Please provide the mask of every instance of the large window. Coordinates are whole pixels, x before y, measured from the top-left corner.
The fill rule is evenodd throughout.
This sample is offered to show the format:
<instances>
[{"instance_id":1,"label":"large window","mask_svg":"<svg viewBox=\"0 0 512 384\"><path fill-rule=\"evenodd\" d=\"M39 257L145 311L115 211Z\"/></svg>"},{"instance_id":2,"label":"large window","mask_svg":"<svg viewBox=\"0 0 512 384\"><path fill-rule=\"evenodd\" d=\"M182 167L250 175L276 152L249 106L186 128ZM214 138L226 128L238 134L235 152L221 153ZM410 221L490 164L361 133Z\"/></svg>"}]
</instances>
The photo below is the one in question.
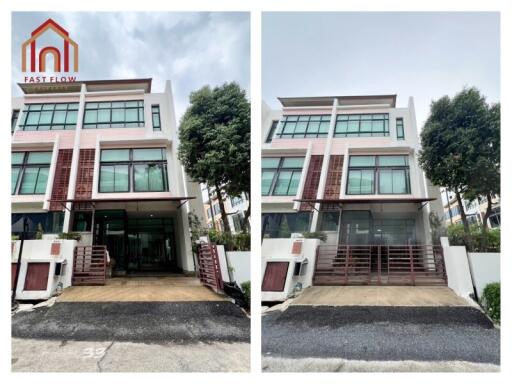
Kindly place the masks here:
<instances>
[{"instance_id":1,"label":"large window","mask_svg":"<svg viewBox=\"0 0 512 384\"><path fill-rule=\"evenodd\" d=\"M408 157L404 155L390 155L386 156L351 156L349 161L347 190L347 194L351 195L382 194L410 194L410 189L409 170Z\"/></svg>"},{"instance_id":2,"label":"large window","mask_svg":"<svg viewBox=\"0 0 512 384\"><path fill-rule=\"evenodd\" d=\"M291 115L289 116L284 116L280 124L280 129L276 136L282 138L322 138L327 137L329 129L330 119L331 115Z\"/></svg>"},{"instance_id":3,"label":"large window","mask_svg":"<svg viewBox=\"0 0 512 384\"><path fill-rule=\"evenodd\" d=\"M11 194L43 194L46 192L46 188L51 160L52 152L12 152L12 159L11 186Z\"/></svg>"},{"instance_id":4,"label":"large window","mask_svg":"<svg viewBox=\"0 0 512 384\"><path fill-rule=\"evenodd\" d=\"M404 129L404 125L403 118L397 118L396 121L397 139L400 140L404 140L405 138Z\"/></svg>"},{"instance_id":5,"label":"large window","mask_svg":"<svg viewBox=\"0 0 512 384\"><path fill-rule=\"evenodd\" d=\"M106 149L101 151L101 158L99 188L99 192L105 193L112 192L149 192L168 191L167 166L164 148L145 148L143 149Z\"/></svg>"},{"instance_id":6,"label":"large window","mask_svg":"<svg viewBox=\"0 0 512 384\"><path fill-rule=\"evenodd\" d=\"M292 233L301 233L309 231L311 217L311 213L307 212L300 212L296 213L262 213L262 238L290 238Z\"/></svg>"},{"instance_id":7,"label":"large window","mask_svg":"<svg viewBox=\"0 0 512 384\"><path fill-rule=\"evenodd\" d=\"M28 226L26 234L25 232L26 239L35 239L38 231L41 231L46 234L57 234L62 232L64 217L64 212L60 211L56 212L34 213L11 213L11 234L20 236L23 230L23 224L25 217L27 221Z\"/></svg>"},{"instance_id":8,"label":"large window","mask_svg":"<svg viewBox=\"0 0 512 384\"><path fill-rule=\"evenodd\" d=\"M152 105L152 120L153 130L156 131L161 131L161 125L160 110L159 105Z\"/></svg>"},{"instance_id":9,"label":"large window","mask_svg":"<svg viewBox=\"0 0 512 384\"><path fill-rule=\"evenodd\" d=\"M114 102L86 102L83 126L85 128L117 128L140 127L144 126L144 101L118 101Z\"/></svg>"},{"instance_id":10,"label":"large window","mask_svg":"<svg viewBox=\"0 0 512 384\"><path fill-rule=\"evenodd\" d=\"M286 157L282 158L262 158L262 194L265 195L288 196L295 196L297 192L302 171L304 158L300 157Z\"/></svg>"},{"instance_id":11,"label":"large window","mask_svg":"<svg viewBox=\"0 0 512 384\"><path fill-rule=\"evenodd\" d=\"M22 116L19 125L20 130L31 131L74 129L76 128L78 109L78 103L54 103L52 104L26 104L24 108Z\"/></svg>"},{"instance_id":12,"label":"large window","mask_svg":"<svg viewBox=\"0 0 512 384\"><path fill-rule=\"evenodd\" d=\"M348 137L383 136L389 136L389 114L341 114L337 116L334 137Z\"/></svg>"}]
</instances>

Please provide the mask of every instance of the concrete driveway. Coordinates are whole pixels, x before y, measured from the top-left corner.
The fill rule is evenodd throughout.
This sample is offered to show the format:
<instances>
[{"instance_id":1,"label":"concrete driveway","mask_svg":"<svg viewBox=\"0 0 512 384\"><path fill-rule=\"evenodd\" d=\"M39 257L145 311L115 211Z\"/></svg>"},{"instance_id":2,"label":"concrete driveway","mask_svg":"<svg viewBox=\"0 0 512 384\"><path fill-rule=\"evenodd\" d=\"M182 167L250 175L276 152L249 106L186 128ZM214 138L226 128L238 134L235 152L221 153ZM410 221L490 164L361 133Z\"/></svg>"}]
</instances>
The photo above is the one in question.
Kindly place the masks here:
<instances>
[{"instance_id":1,"label":"concrete driveway","mask_svg":"<svg viewBox=\"0 0 512 384\"><path fill-rule=\"evenodd\" d=\"M420 295L399 295L395 288L375 296L367 296L361 300L357 298L356 289L345 290L345 297L338 297L318 287L311 291L307 290L284 310L267 312L262 319L262 365L264 371L480 371L499 371L500 357L500 332L480 310L452 296L451 291L443 291L436 303L433 290ZM369 293L369 290L361 289L360 293ZM365 305L345 305L354 302ZM321 287L326 288L343 288L339 287Z\"/></svg>"}]
</instances>

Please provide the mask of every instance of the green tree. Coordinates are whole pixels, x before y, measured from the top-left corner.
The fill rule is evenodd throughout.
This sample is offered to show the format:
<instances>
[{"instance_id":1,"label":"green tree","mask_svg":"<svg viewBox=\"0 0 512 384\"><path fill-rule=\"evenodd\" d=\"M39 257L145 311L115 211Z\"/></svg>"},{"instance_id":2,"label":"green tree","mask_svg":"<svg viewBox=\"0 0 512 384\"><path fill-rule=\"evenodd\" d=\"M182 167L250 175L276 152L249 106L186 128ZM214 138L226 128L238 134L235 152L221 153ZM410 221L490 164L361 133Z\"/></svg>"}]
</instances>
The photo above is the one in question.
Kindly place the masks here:
<instances>
[{"instance_id":1,"label":"green tree","mask_svg":"<svg viewBox=\"0 0 512 384\"><path fill-rule=\"evenodd\" d=\"M190 104L181 121L179 134L180 140L179 157L187 173L194 181L204 183L213 188L219 202L224 230L229 232L229 224L223 203L227 195L240 195L245 192L249 198L250 186L250 106L245 93L237 83L226 83L221 86L212 88L206 86L190 94ZM249 209L244 221L244 227L247 224Z\"/></svg>"},{"instance_id":2,"label":"green tree","mask_svg":"<svg viewBox=\"0 0 512 384\"><path fill-rule=\"evenodd\" d=\"M431 103L429 116L421 133L421 141L422 147L419 157L419 161L427 176L434 184L445 186L455 192L465 232L469 234L470 230L462 202L463 197L487 196L499 192L500 166L499 160L500 146L499 132L500 128L499 119L499 105L489 106L478 90L474 87L464 89L451 99L447 95ZM489 208L486 217L491 214Z\"/></svg>"}]
</instances>

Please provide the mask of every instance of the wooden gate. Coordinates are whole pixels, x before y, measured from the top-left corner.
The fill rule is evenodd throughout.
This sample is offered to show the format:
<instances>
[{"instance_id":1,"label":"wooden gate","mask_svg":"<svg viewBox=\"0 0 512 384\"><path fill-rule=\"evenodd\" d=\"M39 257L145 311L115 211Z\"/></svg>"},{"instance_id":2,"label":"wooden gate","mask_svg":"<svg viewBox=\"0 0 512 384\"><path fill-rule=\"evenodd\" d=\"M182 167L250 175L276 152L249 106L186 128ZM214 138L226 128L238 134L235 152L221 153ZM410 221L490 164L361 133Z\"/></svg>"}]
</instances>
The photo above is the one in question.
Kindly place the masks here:
<instances>
[{"instance_id":1,"label":"wooden gate","mask_svg":"<svg viewBox=\"0 0 512 384\"><path fill-rule=\"evenodd\" d=\"M94 245L92 246L76 246L74 252L72 285L105 285L107 269L107 250L105 245Z\"/></svg>"},{"instance_id":2,"label":"wooden gate","mask_svg":"<svg viewBox=\"0 0 512 384\"><path fill-rule=\"evenodd\" d=\"M447 279L442 246L424 245L385 246L381 245L320 245L317 249L317 254L315 266L315 272L313 281L314 285L447 285Z\"/></svg>"},{"instance_id":3,"label":"wooden gate","mask_svg":"<svg viewBox=\"0 0 512 384\"><path fill-rule=\"evenodd\" d=\"M201 242L198 251L198 256L199 278L201 283L215 290L223 290L223 283L221 274L216 244Z\"/></svg>"}]
</instances>

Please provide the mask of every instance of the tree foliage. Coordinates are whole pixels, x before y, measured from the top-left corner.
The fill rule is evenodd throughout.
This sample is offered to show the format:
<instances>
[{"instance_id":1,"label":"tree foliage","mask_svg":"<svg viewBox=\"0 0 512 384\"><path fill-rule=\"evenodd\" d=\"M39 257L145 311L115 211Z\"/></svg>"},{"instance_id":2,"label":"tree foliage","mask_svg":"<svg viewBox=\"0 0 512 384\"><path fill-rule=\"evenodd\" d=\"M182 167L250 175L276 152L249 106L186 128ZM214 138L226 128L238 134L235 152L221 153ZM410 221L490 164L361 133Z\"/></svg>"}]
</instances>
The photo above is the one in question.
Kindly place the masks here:
<instances>
[{"instance_id":1,"label":"tree foliage","mask_svg":"<svg viewBox=\"0 0 512 384\"><path fill-rule=\"evenodd\" d=\"M419 161L427 176L434 184L447 187L455 192L466 232L469 232L469 226L467 222L462 204L462 196L471 199L477 196L484 196L489 197L493 194L499 194L500 180L500 104L489 105L479 91L474 87L464 89L451 99L445 96L431 104L430 113L421 135L422 150L420 152ZM492 209L490 201L486 218L490 215Z\"/></svg>"},{"instance_id":2,"label":"tree foliage","mask_svg":"<svg viewBox=\"0 0 512 384\"><path fill-rule=\"evenodd\" d=\"M230 230L223 204L225 197L223 191L229 195L235 196L250 192L250 106L244 90L236 83L226 83L221 86L212 88L206 86L190 94L190 104L181 121L179 134L180 142L178 155L188 175L196 182L205 183L214 188L218 199L225 231Z\"/></svg>"}]
</instances>

